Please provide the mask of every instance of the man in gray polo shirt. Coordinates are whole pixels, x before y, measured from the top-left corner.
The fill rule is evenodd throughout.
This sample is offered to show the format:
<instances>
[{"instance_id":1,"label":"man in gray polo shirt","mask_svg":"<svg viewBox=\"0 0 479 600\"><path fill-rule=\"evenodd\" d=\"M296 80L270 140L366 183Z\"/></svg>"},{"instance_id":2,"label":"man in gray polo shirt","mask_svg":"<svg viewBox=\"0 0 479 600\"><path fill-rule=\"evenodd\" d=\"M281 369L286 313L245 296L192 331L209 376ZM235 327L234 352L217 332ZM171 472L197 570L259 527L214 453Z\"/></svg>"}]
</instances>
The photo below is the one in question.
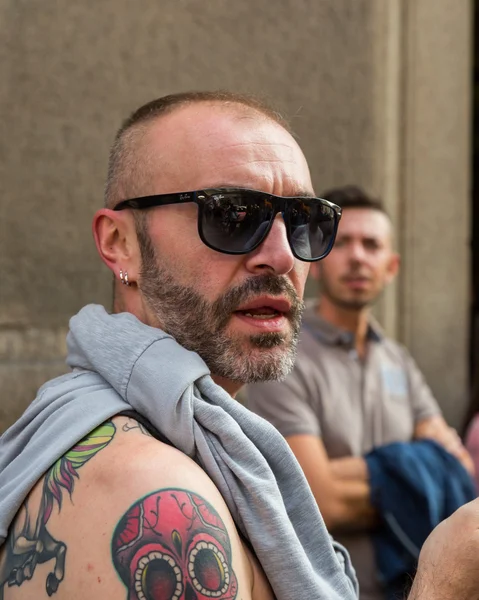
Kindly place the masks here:
<instances>
[{"instance_id":1,"label":"man in gray polo shirt","mask_svg":"<svg viewBox=\"0 0 479 600\"><path fill-rule=\"evenodd\" d=\"M384 592L377 578L370 532L378 519L371 505L365 454L374 448L397 441L407 441L422 437L433 438L454 454L470 471L473 466L455 431L448 427L428 386L407 350L386 336L370 314L370 308L387 284L393 280L399 268L399 255L393 251L391 224L382 204L354 185L333 190L322 196L344 208L334 248L328 258L311 267L311 275L320 282L321 300L306 307L295 369L284 382L259 383L247 388L247 403L250 408L274 424L286 438L304 470L330 532L348 548L360 582L361 600L384 600Z\"/></svg>"}]
</instances>

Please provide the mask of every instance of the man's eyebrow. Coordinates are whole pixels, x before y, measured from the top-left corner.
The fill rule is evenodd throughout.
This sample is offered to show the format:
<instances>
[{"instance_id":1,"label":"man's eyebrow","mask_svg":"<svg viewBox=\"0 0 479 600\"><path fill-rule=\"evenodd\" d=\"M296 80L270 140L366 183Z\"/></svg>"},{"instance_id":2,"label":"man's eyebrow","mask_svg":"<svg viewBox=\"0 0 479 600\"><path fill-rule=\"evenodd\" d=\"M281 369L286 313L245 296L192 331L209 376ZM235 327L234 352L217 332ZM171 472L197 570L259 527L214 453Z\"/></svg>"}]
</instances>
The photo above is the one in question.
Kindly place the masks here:
<instances>
[{"instance_id":1,"label":"man's eyebrow","mask_svg":"<svg viewBox=\"0 0 479 600\"><path fill-rule=\"evenodd\" d=\"M234 185L230 183L217 183L219 184L209 186L203 189L226 189L249 190L253 190L261 193L268 194L270 193L264 191L242 185ZM315 198L317 197L314 193L309 190L302 188L294 188L293 192L284 197L298 197Z\"/></svg>"},{"instance_id":2,"label":"man's eyebrow","mask_svg":"<svg viewBox=\"0 0 479 600\"><path fill-rule=\"evenodd\" d=\"M296 190L295 196L302 197L312 198L316 198L317 197L315 193L308 190L301 189L297 189L299 190Z\"/></svg>"},{"instance_id":3,"label":"man's eyebrow","mask_svg":"<svg viewBox=\"0 0 479 600\"><path fill-rule=\"evenodd\" d=\"M372 234L367 234L369 235L363 235L359 236L361 241L364 242L371 242L382 243L380 237L376 235ZM355 237L354 234L348 233L342 233L339 229L336 239L340 239L344 241L347 241Z\"/></svg>"}]
</instances>

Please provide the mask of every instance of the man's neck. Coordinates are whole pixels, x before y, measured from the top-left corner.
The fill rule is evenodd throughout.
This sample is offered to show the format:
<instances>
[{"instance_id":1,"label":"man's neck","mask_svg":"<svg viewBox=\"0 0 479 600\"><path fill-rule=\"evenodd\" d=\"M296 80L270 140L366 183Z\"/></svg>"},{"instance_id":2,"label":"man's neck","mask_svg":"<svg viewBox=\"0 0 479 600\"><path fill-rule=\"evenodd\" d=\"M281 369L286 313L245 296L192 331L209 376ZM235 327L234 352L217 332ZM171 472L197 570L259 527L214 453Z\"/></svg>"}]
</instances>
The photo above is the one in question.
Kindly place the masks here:
<instances>
[{"instance_id":1,"label":"man's neck","mask_svg":"<svg viewBox=\"0 0 479 600\"><path fill-rule=\"evenodd\" d=\"M317 307L317 313L325 320L340 328L350 332L354 334L356 352L362 359L365 355L366 351L367 336L370 311L368 307L357 309L348 308L340 306L334 303L327 297L323 296Z\"/></svg>"},{"instance_id":2,"label":"man's neck","mask_svg":"<svg viewBox=\"0 0 479 600\"><path fill-rule=\"evenodd\" d=\"M235 398L240 389L243 387L243 384L236 382L230 380L214 374L212 374L211 377L216 384L220 386L234 398Z\"/></svg>"}]
</instances>

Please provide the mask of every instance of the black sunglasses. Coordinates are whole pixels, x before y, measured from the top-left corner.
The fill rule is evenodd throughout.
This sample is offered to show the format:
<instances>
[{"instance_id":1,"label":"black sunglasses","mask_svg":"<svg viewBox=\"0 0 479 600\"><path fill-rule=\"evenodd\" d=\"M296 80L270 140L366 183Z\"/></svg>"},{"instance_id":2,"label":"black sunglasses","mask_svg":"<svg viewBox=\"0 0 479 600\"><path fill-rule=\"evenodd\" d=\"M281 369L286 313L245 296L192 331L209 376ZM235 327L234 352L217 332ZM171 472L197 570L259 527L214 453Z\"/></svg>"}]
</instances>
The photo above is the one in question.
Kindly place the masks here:
<instances>
[{"instance_id":1,"label":"black sunglasses","mask_svg":"<svg viewBox=\"0 0 479 600\"><path fill-rule=\"evenodd\" d=\"M121 201L113 210L134 209L142 209L173 204L195 202L198 206L198 232L203 243L212 249L227 254L246 254L256 249L266 238L278 213L282 214L286 227L288 239L293 255L300 260L310 262L319 260L327 256L333 246L341 213L340 207L324 199L309 197L282 197L254 190L227 188L148 196Z\"/></svg>"}]
</instances>

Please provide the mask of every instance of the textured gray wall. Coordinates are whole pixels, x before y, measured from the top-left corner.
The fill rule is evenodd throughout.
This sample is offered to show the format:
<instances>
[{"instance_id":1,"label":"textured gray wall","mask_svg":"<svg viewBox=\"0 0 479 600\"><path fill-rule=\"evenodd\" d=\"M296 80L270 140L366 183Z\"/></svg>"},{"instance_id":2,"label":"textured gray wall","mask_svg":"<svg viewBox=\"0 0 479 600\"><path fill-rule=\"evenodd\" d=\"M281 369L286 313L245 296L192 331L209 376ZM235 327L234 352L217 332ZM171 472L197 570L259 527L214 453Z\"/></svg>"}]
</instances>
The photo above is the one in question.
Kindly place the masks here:
<instances>
[{"instance_id":1,"label":"textured gray wall","mask_svg":"<svg viewBox=\"0 0 479 600\"><path fill-rule=\"evenodd\" d=\"M403 187L395 183L400 177L404 156L397 147L404 143L399 80L402 48L394 48L404 36L401 26L410 28L402 8L416 4L414 0L249 0L161 0L110 0L74 2L63 0L1 0L0 5L0 183L0 389L0 432L24 409L42 382L63 370L64 336L68 318L87 302L110 303L111 280L96 255L90 232L91 215L100 206L109 145L122 119L138 105L160 95L184 90L222 88L266 94L290 117L311 166L317 190L351 181L391 194L391 204L399 206ZM453 33L461 38L459 47L442 47L440 33L428 69L441 62L443 53L451 51L462 65L464 36L460 22ZM421 25L428 29L428 11L468 5L468 0L416 0L422 7ZM402 333L396 291L387 303L395 332ZM433 374L434 364L422 355L422 364ZM433 323L422 330L426 346ZM432 183L436 175L433 164L426 175ZM455 334L456 343L463 343L465 331ZM458 276L463 291L466 265ZM451 313L450 298L444 311ZM436 167L448 168L441 160ZM457 102L453 94L446 102ZM421 354L424 346L415 344Z\"/></svg>"}]
</instances>

